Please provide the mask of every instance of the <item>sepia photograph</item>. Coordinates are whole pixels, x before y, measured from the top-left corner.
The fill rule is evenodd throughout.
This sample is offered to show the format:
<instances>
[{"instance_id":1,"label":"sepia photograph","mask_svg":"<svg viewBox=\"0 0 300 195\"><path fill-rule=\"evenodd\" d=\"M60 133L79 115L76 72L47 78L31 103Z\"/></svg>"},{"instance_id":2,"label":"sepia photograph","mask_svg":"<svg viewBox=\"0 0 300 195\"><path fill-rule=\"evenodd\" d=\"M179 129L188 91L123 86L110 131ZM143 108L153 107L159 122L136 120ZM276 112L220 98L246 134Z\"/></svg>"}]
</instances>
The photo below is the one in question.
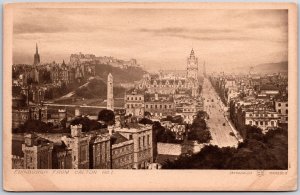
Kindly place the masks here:
<instances>
[{"instance_id":1,"label":"sepia photograph","mask_svg":"<svg viewBox=\"0 0 300 195\"><path fill-rule=\"evenodd\" d=\"M296 4L270 4L148 3L15 3L4 5L4 121L4 179L8 190L36 191L93 190L105 191L144 190L180 191L185 190L296 190L297 178L297 25ZM77 185L86 173L90 177L128 180L128 185L90 183L92 187ZM177 184L171 180L177 177L187 178L189 174L195 175L195 182ZM74 173L77 183L57 184L52 177L62 181ZM215 178L207 182L211 186L195 185L202 181L205 174ZM132 182L145 178L145 183L135 189ZM243 183L240 187L230 186L231 179ZM46 181L36 185L40 174ZM50 187L46 184L49 179L58 187ZM146 181L151 177L152 184L147 187ZM20 185L26 180L30 187ZM132 174L139 174L133 178L127 178ZM222 181L228 176L228 184ZM257 184L256 179L264 181ZM121 179L118 174L125 175Z\"/></svg>"}]
</instances>

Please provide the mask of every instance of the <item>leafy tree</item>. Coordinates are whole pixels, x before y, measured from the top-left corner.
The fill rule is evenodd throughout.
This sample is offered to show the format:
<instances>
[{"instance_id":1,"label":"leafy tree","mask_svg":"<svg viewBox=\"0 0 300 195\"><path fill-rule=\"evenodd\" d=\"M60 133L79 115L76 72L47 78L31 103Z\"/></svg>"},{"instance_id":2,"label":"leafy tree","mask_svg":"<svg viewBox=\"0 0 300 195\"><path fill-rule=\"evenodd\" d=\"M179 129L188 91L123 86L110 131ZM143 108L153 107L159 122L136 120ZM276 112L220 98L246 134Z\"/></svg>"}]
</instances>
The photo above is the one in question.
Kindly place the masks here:
<instances>
[{"instance_id":1,"label":"leafy tree","mask_svg":"<svg viewBox=\"0 0 300 195\"><path fill-rule=\"evenodd\" d=\"M147 111L144 112L144 117L149 118L151 117L151 113Z\"/></svg>"},{"instance_id":2,"label":"leafy tree","mask_svg":"<svg viewBox=\"0 0 300 195\"><path fill-rule=\"evenodd\" d=\"M47 132L51 131L51 126L44 122L39 120L34 120L31 119L27 120L24 124L19 127L19 129L20 131L25 133L26 132Z\"/></svg>"},{"instance_id":3,"label":"leafy tree","mask_svg":"<svg viewBox=\"0 0 300 195\"><path fill-rule=\"evenodd\" d=\"M148 124L153 124L153 121L147 118L143 118L138 122L145 125Z\"/></svg>"},{"instance_id":4,"label":"leafy tree","mask_svg":"<svg viewBox=\"0 0 300 195\"><path fill-rule=\"evenodd\" d=\"M105 124L109 125L113 125L115 122L115 117L114 112L110 110L104 109L105 110L101 110L98 115L98 120L104 121L105 123Z\"/></svg>"},{"instance_id":5,"label":"leafy tree","mask_svg":"<svg viewBox=\"0 0 300 195\"><path fill-rule=\"evenodd\" d=\"M170 169L246 169L283 170L288 168L288 133L286 130L279 128L273 130L269 130L265 135L261 133L261 128L245 126L247 134L244 142L239 144L238 148L221 148L209 145L204 147L199 153L191 155L192 156L183 155L173 162L167 161L163 166L163 168Z\"/></svg>"},{"instance_id":6,"label":"leafy tree","mask_svg":"<svg viewBox=\"0 0 300 195\"><path fill-rule=\"evenodd\" d=\"M202 111L198 111L197 115L190 127L189 126L190 131L189 131L187 136L188 140L197 140L199 144L200 143L207 143L212 139L210 131L207 128L206 121L203 119L208 116L207 115L206 112Z\"/></svg>"},{"instance_id":7,"label":"leafy tree","mask_svg":"<svg viewBox=\"0 0 300 195\"><path fill-rule=\"evenodd\" d=\"M162 126L161 126L160 122L156 121L154 122L152 127L153 131L153 139L157 140L156 141L156 142L169 143L179 143L183 141L177 140L176 139L175 134L170 130L165 128Z\"/></svg>"}]
</instances>

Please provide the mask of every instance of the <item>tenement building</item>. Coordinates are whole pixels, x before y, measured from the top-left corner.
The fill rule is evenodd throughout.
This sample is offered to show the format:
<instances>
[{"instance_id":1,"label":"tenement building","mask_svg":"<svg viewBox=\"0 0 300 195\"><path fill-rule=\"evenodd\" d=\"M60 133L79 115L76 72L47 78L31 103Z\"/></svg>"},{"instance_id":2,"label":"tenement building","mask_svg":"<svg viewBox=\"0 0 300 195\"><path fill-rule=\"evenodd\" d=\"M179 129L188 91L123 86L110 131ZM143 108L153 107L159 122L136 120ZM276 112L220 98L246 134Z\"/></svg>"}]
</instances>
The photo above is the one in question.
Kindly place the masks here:
<instances>
[{"instance_id":1,"label":"tenement building","mask_svg":"<svg viewBox=\"0 0 300 195\"><path fill-rule=\"evenodd\" d=\"M161 116L166 116L170 115L171 116L175 114L175 105L173 95L163 94L159 94L155 93L157 94L146 94L145 97L145 111L149 112L152 116L158 116L163 117Z\"/></svg>"},{"instance_id":2,"label":"tenement building","mask_svg":"<svg viewBox=\"0 0 300 195\"><path fill-rule=\"evenodd\" d=\"M128 115L130 114L134 116L143 116L144 114L144 103L145 105L144 96L144 92L135 89L127 92L126 91L125 98L125 104L126 114Z\"/></svg>"},{"instance_id":3,"label":"tenement building","mask_svg":"<svg viewBox=\"0 0 300 195\"><path fill-rule=\"evenodd\" d=\"M118 132L116 132L111 135L112 144L111 148L112 152L112 169L132 169L134 164L134 144L133 139L129 139L122 135Z\"/></svg>"},{"instance_id":4,"label":"tenement building","mask_svg":"<svg viewBox=\"0 0 300 195\"><path fill-rule=\"evenodd\" d=\"M283 124L287 124L288 122L288 102L287 98L279 98L281 99L276 99L275 102L275 109L278 114L280 118L279 123Z\"/></svg>"},{"instance_id":5,"label":"tenement building","mask_svg":"<svg viewBox=\"0 0 300 195\"><path fill-rule=\"evenodd\" d=\"M133 149L133 168L138 169L145 169L147 168L149 164L153 163L153 153L152 132L152 126L148 125L132 124L130 127L126 128L121 128L119 127L114 129L116 133L117 132L118 132L125 137L130 140L132 139L134 148Z\"/></svg>"},{"instance_id":6,"label":"tenement building","mask_svg":"<svg viewBox=\"0 0 300 195\"><path fill-rule=\"evenodd\" d=\"M246 135L245 127L246 125L255 126L261 129L263 133L265 133L269 130L278 127L279 117L278 113L276 112L272 103L273 102L267 102L260 100L250 99L242 101L238 99L237 99L230 101L230 117L233 122L235 126L240 132L243 137L247 136Z\"/></svg>"},{"instance_id":7,"label":"tenement building","mask_svg":"<svg viewBox=\"0 0 300 195\"><path fill-rule=\"evenodd\" d=\"M89 168L92 169L110 169L111 167L111 146L110 148L111 142L110 135L108 134L99 134L97 135L92 135L90 140L89 143L89 164L90 164Z\"/></svg>"}]
</instances>

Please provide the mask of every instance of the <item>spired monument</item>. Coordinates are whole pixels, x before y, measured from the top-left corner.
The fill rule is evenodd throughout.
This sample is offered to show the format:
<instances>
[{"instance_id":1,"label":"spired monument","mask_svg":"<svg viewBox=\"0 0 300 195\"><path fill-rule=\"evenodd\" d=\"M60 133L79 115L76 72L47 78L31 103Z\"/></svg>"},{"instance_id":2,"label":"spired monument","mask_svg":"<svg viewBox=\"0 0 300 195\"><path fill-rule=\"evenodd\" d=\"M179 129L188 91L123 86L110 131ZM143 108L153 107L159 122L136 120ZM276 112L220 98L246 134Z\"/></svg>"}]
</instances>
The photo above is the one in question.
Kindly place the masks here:
<instances>
[{"instance_id":1,"label":"spired monument","mask_svg":"<svg viewBox=\"0 0 300 195\"><path fill-rule=\"evenodd\" d=\"M114 106L113 91L113 77L111 73L108 74L107 83L107 109L110 110L114 111Z\"/></svg>"}]
</instances>

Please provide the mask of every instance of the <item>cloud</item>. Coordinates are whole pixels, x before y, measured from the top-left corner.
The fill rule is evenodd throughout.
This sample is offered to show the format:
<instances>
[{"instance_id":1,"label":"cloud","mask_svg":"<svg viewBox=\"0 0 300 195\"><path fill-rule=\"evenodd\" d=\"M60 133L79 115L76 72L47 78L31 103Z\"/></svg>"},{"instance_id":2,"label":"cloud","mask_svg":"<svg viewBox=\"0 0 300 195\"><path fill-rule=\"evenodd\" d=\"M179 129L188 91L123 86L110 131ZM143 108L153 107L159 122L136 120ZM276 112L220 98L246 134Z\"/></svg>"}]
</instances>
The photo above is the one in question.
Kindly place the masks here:
<instances>
[{"instance_id":1,"label":"cloud","mask_svg":"<svg viewBox=\"0 0 300 195\"><path fill-rule=\"evenodd\" d=\"M137 29L138 32L147 32L156 34L173 33L230 33L235 32L238 30L228 29L216 29L210 28L212 29L205 28L201 29L201 28L190 29L177 27L167 27L169 28L153 29L149 29L145 28Z\"/></svg>"},{"instance_id":2,"label":"cloud","mask_svg":"<svg viewBox=\"0 0 300 195\"><path fill-rule=\"evenodd\" d=\"M193 40L204 41L265 41L278 42L280 43L286 41L285 36L279 39L275 39L269 36L265 36L265 32L261 33L261 32L257 31L256 35L252 32L250 33L247 31L251 28L255 30L260 30L264 28L268 28L269 27L259 24L252 24L247 26L249 28L237 29L232 29L226 28L222 29L218 28L193 28L195 29L187 28L176 28L178 27L173 28L171 27L158 29L151 29L143 28L136 30L139 32L152 33L153 36L157 36L174 37ZM259 32L260 36L256 36L258 32Z\"/></svg>"},{"instance_id":3,"label":"cloud","mask_svg":"<svg viewBox=\"0 0 300 195\"><path fill-rule=\"evenodd\" d=\"M249 61L253 64L271 61L275 58L269 53L281 51L287 52L287 12L274 10L216 10L194 9L144 9L140 8L132 9L111 8L79 9L58 9L24 9L14 12L14 35L13 47L16 59L21 63L22 61L32 63L32 56L35 50L35 42L39 44L42 61L61 61L69 57L71 53L81 52L86 53L93 53L97 55L109 55L125 59L136 58L140 63L157 68L163 65L178 67L185 66L185 55L193 47L206 62L213 64L221 63L227 65L244 64Z\"/></svg>"}]
</instances>

